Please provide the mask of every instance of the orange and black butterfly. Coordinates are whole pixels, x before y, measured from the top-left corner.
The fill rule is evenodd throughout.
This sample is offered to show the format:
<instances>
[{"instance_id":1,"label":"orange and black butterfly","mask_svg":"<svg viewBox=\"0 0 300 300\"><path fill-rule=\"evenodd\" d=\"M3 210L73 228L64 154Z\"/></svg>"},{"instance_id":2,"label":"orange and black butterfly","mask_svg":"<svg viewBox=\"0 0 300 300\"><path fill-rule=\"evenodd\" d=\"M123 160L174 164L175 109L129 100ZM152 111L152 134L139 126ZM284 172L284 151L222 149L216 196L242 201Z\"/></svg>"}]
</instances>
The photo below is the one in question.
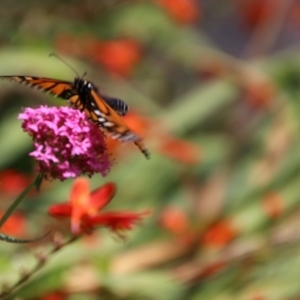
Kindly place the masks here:
<instances>
[{"instance_id":1,"label":"orange and black butterfly","mask_svg":"<svg viewBox=\"0 0 300 300\"><path fill-rule=\"evenodd\" d=\"M0 76L0 79L8 80L24 84L43 91L52 95L58 97L68 100L71 106L85 112L88 117L97 124L109 135L114 139L124 142L133 141L147 158L151 157L148 151L144 146L140 137L130 130L120 116L125 116L129 107L121 100L102 95L94 85L90 82L78 77L72 82L54 79L28 76Z\"/></svg>"}]
</instances>

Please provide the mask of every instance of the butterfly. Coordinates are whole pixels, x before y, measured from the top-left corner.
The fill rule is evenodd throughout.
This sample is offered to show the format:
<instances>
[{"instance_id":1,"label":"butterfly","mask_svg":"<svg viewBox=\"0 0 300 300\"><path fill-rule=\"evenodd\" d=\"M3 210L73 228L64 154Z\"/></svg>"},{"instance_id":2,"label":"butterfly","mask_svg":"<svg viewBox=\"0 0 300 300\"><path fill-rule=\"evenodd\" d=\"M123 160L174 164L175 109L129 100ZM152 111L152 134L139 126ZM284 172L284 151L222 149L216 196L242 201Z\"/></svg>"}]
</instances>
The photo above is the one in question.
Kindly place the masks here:
<instances>
[{"instance_id":1,"label":"butterfly","mask_svg":"<svg viewBox=\"0 0 300 300\"><path fill-rule=\"evenodd\" d=\"M112 138L123 142L134 142L146 158L150 158L150 154L143 144L142 140L140 137L130 130L121 117L127 114L128 108L127 104L120 99L109 97L104 95L96 88L92 82L76 77L73 82L40 77L24 76L0 76L0 79L7 80L30 86L36 89L41 90L54 96L67 100L71 106L85 112L89 119L90 119L97 124Z\"/></svg>"}]
</instances>

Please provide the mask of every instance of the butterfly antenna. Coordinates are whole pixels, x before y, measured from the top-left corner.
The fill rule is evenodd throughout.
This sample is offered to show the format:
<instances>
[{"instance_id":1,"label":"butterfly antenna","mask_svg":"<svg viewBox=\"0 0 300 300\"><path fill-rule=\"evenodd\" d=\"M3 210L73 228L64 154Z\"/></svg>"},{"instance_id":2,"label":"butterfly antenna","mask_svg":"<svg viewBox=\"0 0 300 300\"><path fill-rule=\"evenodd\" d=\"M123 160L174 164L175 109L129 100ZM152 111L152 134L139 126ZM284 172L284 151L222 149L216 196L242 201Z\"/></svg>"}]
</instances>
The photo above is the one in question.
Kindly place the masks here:
<instances>
[{"instance_id":1,"label":"butterfly antenna","mask_svg":"<svg viewBox=\"0 0 300 300\"><path fill-rule=\"evenodd\" d=\"M49 57L55 57L67 66L76 74L78 78L80 77L77 71L68 63L55 53L51 53L50 52Z\"/></svg>"},{"instance_id":2,"label":"butterfly antenna","mask_svg":"<svg viewBox=\"0 0 300 300\"><path fill-rule=\"evenodd\" d=\"M85 71L82 76L81 79L83 79L87 74L87 72Z\"/></svg>"}]
</instances>

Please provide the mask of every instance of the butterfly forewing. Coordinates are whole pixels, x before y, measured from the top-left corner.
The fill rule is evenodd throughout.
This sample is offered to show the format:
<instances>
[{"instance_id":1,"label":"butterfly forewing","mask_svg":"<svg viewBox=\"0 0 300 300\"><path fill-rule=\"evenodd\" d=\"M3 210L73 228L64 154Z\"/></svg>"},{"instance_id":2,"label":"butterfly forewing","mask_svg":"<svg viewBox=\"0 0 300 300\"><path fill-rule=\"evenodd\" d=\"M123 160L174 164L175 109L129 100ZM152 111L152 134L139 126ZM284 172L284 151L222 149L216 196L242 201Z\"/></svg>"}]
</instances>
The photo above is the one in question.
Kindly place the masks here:
<instances>
[{"instance_id":1,"label":"butterfly forewing","mask_svg":"<svg viewBox=\"0 0 300 300\"><path fill-rule=\"evenodd\" d=\"M0 80L1 79L17 82L26 85L30 86L36 89L41 90L52 95L56 97L59 97L67 100L74 95L78 93L76 91L72 86L72 82L65 81L48 78L44 78L27 76L0 76Z\"/></svg>"},{"instance_id":2,"label":"butterfly forewing","mask_svg":"<svg viewBox=\"0 0 300 300\"><path fill-rule=\"evenodd\" d=\"M106 131L112 138L122 141L138 141L140 138L136 134L131 131L119 115L97 94L95 90L90 90L91 96L90 100L91 108L88 113L90 114L90 118Z\"/></svg>"}]
</instances>

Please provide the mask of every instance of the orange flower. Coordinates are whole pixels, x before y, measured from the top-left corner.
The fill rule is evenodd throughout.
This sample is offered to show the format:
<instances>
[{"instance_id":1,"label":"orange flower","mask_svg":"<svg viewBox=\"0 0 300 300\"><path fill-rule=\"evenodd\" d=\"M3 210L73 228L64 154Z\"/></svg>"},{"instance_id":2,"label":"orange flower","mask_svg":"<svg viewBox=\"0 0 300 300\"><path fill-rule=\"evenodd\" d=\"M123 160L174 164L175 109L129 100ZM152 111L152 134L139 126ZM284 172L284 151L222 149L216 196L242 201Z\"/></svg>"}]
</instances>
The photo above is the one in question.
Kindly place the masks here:
<instances>
[{"instance_id":1,"label":"orange flower","mask_svg":"<svg viewBox=\"0 0 300 300\"><path fill-rule=\"evenodd\" d=\"M15 196L19 194L30 184L31 180L31 179L25 176L25 175L18 171L12 169L8 169L3 171L0 173L0 194L1 192L9 196Z\"/></svg>"},{"instance_id":2,"label":"orange flower","mask_svg":"<svg viewBox=\"0 0 300 300\"><path fill-rule=\"evenodd\" d=\"M170 135L159 120L152 120L149 118L144 117L140 114L131 112L124 117L127 126L139 135L143 137L147 136L147 139L151 139L155 140L155 144L157 149L160 153L180 162L191 165L194 165L200 162L201 158L201 150L199 146L180 139L175 138Z\"/></svg>"},{"instance_id":3,"label":"orange flower","mask_svg":"<svg viewBox=\"0 0 300 300\"><path fill-rule=\"evenodd\" d=\"M160 224L166 229L175 234L182 234L188 232L190 227L189 224L188 218L186 214L183 210L176 207L168 207L163 210L163 211L160 218Z\"/></svg>"},{"instance_id":4,"label":"orange flower","mask_svg":"<svg viewBox=\"0 0 300 300\"><path fill-rule=\"evenodd\" d=\"M64 300L69 298L68 296L65 292L61 291L54 291L56 292L51 292L46 295L42 296L41 299L42 300Z\"/></svg>"},{"instance_id":5,"label":"orange flower","mask_svg":"<svg viewBox=\"0 0 300 300\"><path fill-rule=\"evenodd\" d=\"M82 35L74 38L72 35L65 34L57 37L55 43L56 48L61 52L87 58L92 61L101 64L111 75L130 76L134 69L141 59L142 53L142 47L138 42L132 39L119 39L108 41L100 41L88 35Z\"/></svg>"},{"instance_id":6,"label":"orange flower","mask_svg":"<svg viewBox=\"0 0 300 300\"><path fill-rule=\"evenodd\" d=\"M148 135L148 137L154 122L143 116L137 113L130 111L123 118L123 119L128 127L139 136L143 138L147 135ZM129 149L125 143L121 143L116 140L111 138L108 135L107 140L107 146L110 154L111 153L124 154L125 151L126 153L126 149Z\"/></svg>"},{"instance_id":7,"label":"orange flower","mask_svg":"<svg viewBox=\"0 0 300 300\"><path fill-rule=\"evenodd\" d=\"M111 75L129 76L132 72L134 68L141 59L142 51L141 47L136 41L128 39L118 39L120 40L106 41L101 41L94 44L91 50L91 54L94 60L99 63L103 65Z\"/></svg>"},{"instance_id":8,"label":"orange flower","mask_svg":"<svg viewBox=\"0 0 300 300\"><path fill-rule=\"evenodd\" d=\"M142 137L149 133L151 129L155 123L154 121L136 112L130 111L125 117L124 115L124 120L127 126L132 130Z\"/></svg>"},{"instance_id":9,"label":"orange flower","mask_svg":"<svg viewBox=\"0 0 300 300\"><path fill-rule=\"evenodd\" d=\"M200 7L196 0L156 0L157 3L162 6L171 17L176 21L181 24L188 24L196 22L199 18L200 14Z\"/></svg>"},{"instance_id":10,"label":"orange flower","mask_svg":"<svg viewBox=\"0 0 300 300\"><path fill-rule=\"evenodd\" d=\"M240 13L240 14L249 26L252 28L264 22L267 22L273 16L276 11L280 6L280 2L283 0L268 1L254 0L250 0L244 1L236 0L235 2Z\"/></svg>"},{"instance_id":11,"label":"orange flower","mask_svg":"<svg viewBox=\"0 0 300 300\"><path fill-rule=\"evenodd\" d=\"M19 213L20 212L15 212L9 217L3 225L0 230L1 232L2 233L13 236L22 236L26 231L26 220L23 214ZM1 218L4 214L1 210L0 212L0 216Z\"/></svg>"},{"instance_id":12,"label":"orange flower","mask_svg":"<svg viewBox=\"0 0 300 300\"><path fill-rule=\"evenodd\" d=\"M150 213L147 211L137 213L129 211L113 212L100 212L112 199L116 191L116 187L114 183L107 183L90 193L89 192L89 183L87 179L83 178L77 178L74 182L70 195L69 202L53 205L49 207L48 212L51 216L60 217L66 217L71 219L71 230L73 234L79 234L83 232L88 233L100 226L105 226L115 231L132 229L133 226L144 217Z\"/></svg>"},{"instance_id":13,"label":"orange flower","mask_svg":"<svg viewBox=\"0 0 300 300\"><path fill-rule=\"evenodd\" d=\"M201 152L199 147L191 143L187 142L186 141L166 136L166 138L161 138L161 143L159 147L159 152L171 158L186 164L190 165L194 165L199 163L201 158Z\"/></svg>"},{"instance_id":14,"label":"orange flower","mask_svg":"<svg viewBox=\"0 0 300 300\"><path fill-rule=\"evenodd\" d=\"M237 232L233 227L232 223L228 220L223 220L216 224L215 224L208 229L204 235L202 241L204 245L220 248L226 245L230 242L237 236Z\"/></svg>"}]
</instances>

